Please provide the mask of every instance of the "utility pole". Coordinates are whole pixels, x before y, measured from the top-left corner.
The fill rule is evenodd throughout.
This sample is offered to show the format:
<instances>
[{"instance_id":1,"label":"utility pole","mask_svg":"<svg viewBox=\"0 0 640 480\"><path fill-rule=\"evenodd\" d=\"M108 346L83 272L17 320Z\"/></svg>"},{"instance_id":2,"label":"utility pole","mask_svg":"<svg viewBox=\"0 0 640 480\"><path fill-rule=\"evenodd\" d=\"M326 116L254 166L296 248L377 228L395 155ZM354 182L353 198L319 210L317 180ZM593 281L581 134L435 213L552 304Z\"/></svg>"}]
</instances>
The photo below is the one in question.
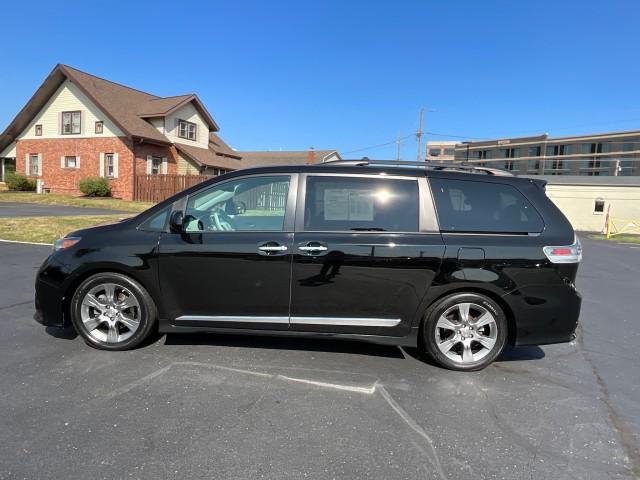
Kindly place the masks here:
<instances>
[{"instance_id":1,"label":"utility pole","mask_svg":"<svg viewBox=\"0 0 640 480\"><path fill-rule=\"evenodd\" d=\"M396 156L396 160L399 161L400 159L400 152L401 138L399 134L396 139L396 145L397 149Z\"/></svg>"},{"instance_id":2,"label":"utility pole","mask_svg":"<svg viewBox=\"0 0 640 480\"><path fill-rule=\"evenodd\" d=\"M423 130L422 132L423 124L423 120L424 108L420 108L419 121L419 127L417 133L416 131L416 135L418 143L417 151L417 155L416 159L418 162L421 161L422 151L422 138Z\"/></svg>"}]
</instances>

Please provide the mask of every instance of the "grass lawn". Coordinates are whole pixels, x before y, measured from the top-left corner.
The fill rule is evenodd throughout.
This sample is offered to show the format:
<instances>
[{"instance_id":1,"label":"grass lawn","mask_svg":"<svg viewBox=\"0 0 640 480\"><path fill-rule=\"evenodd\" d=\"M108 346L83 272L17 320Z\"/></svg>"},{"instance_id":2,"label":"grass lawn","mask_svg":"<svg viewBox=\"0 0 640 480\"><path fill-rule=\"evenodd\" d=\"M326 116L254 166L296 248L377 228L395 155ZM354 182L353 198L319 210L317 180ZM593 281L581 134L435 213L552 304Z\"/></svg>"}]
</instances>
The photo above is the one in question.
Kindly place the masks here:
<instances>
[{"instance_id":1,"label":"grass lawn","mask_svg":"<svg viewBox=\"0 0 640 480\"><path fill-rule=\"evenodd\" d=\"M153 203L130 201L118 199L108 198L75 197L55 194L39 194L31 192L18 192L0 191L0 202L4 201L9 202L21 202L42 204L61 205L84 207L102 208L135 212L140 212L152 206Z\"/></svg>"},{"instance_id":2,"label":"grass lawn","mask_svg":"<svg viewBox=\"0 0 640 480\"><path fill-rule=\"evenodd\" d=\"M54 216L38 217L6 217L0 219L0 239L7 240L46 243L52 243L66 234L72 231L110 221L126 217L126 215L102 215L92 216L85 215L81 216L62 216L58 217Z\"/></svg>"},{"instance_id":3,"label":"grass lawn","mask_svg":"<svg viewBox=\"0 0 640 480\"><path fill-rule=\"evenodd\" d=\"M640 244L640 235L627 234L627 235L623 234L611 237L610 239L606 239L606 235L598 234L593 234L588 237L597 240L605 240L622 243L633 243Z\"/></svg>"}]
</instances>

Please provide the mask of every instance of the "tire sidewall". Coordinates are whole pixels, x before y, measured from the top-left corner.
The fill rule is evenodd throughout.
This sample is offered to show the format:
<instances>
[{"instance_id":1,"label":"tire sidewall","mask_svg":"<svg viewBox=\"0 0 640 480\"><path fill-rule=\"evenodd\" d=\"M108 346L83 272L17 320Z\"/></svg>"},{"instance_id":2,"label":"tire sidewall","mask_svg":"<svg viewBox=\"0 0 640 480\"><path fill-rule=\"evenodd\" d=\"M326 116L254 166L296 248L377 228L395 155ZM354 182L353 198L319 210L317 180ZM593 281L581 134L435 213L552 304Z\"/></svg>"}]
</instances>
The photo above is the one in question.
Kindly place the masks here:
<instances>
[{"instance_id":1,"label":"tire sidewall","mask_svg":"<svg viewBox=\"0 0 640 480\"><path fill-rule=\"evenodd\" d=\"M483 369L495 360L503 350L507 339L507 320L503 311L497 303L484 295L473 293L456 293L445 297L437 302L426 311L422 327L422 340L427 353L440 365L451 370L466 371L474 371ZM440 351L436 344L435 331L435 326L441 314L454 305L465 302L474 303L479 305L491 312L496 320L497 330L496 343L493 350L481 360L467 364L456 363Z\"/></svg>"},{"instance_id":2,"label":"tire sidewall","mask_svg":"<svg viewBox=\"0 0 640 480\"><path fill-rule=\"evenodd\" d=\"M147 291L136 281L124 275L115 273L99 273L87 278L76 290L72 299L70 309L70 317L76 330L88 344L99 349L116 351L130 349L140 344L150 333L155 323L156 317L156 307ZM86 329L82 320L81 314L82 300L88 291L101 283L113 283L125 287L134 294L140 305L140 325L136 332L128 339L115 345L100 341L92 337Z\"/></svg>"}]
</instances>

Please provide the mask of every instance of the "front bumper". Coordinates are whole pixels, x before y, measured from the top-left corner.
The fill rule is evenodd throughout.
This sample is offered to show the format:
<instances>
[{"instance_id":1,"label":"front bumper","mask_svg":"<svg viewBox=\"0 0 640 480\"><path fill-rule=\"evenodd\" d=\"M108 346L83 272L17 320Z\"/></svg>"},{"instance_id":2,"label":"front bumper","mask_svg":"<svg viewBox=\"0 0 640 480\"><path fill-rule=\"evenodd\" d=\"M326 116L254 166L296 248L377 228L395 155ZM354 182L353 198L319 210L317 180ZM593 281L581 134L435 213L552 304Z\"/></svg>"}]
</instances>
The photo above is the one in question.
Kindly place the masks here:
<instances>
[{"instance_id":1,"label":"front bumper","mask_svg":"<svg viewBox=\"0 0 640 480\"><path fill-rule=\"evenodd\" d=\"M38 271L35 283L35 310L34 319L43 325L61 327L65 326L64 306L65 302L64 293L64 286L68 276L64 269L64 265L58 262L52 255L45 260Z\"/></svg>"}]
</instances>

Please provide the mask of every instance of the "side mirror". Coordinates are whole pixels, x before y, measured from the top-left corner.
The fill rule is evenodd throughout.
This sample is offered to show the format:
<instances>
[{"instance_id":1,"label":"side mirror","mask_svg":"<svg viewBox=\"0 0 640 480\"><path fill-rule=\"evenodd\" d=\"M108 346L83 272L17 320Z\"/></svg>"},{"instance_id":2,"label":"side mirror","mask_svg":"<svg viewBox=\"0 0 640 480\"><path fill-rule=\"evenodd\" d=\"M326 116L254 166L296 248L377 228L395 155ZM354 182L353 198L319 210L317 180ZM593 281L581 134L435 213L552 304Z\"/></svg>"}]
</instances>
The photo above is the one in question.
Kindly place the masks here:
<instances>
[{"instance_id":1,"label":"side mirror","mask_svg":"<svg viewBox=\"0 0 640 480\"><path fill-rule=\"evenodd\" d=\"M171 213L169 224L170 231L173 233L183 233L183 226L184 216L182 211L178 210Z\"/></svg>"}]
</instances>

